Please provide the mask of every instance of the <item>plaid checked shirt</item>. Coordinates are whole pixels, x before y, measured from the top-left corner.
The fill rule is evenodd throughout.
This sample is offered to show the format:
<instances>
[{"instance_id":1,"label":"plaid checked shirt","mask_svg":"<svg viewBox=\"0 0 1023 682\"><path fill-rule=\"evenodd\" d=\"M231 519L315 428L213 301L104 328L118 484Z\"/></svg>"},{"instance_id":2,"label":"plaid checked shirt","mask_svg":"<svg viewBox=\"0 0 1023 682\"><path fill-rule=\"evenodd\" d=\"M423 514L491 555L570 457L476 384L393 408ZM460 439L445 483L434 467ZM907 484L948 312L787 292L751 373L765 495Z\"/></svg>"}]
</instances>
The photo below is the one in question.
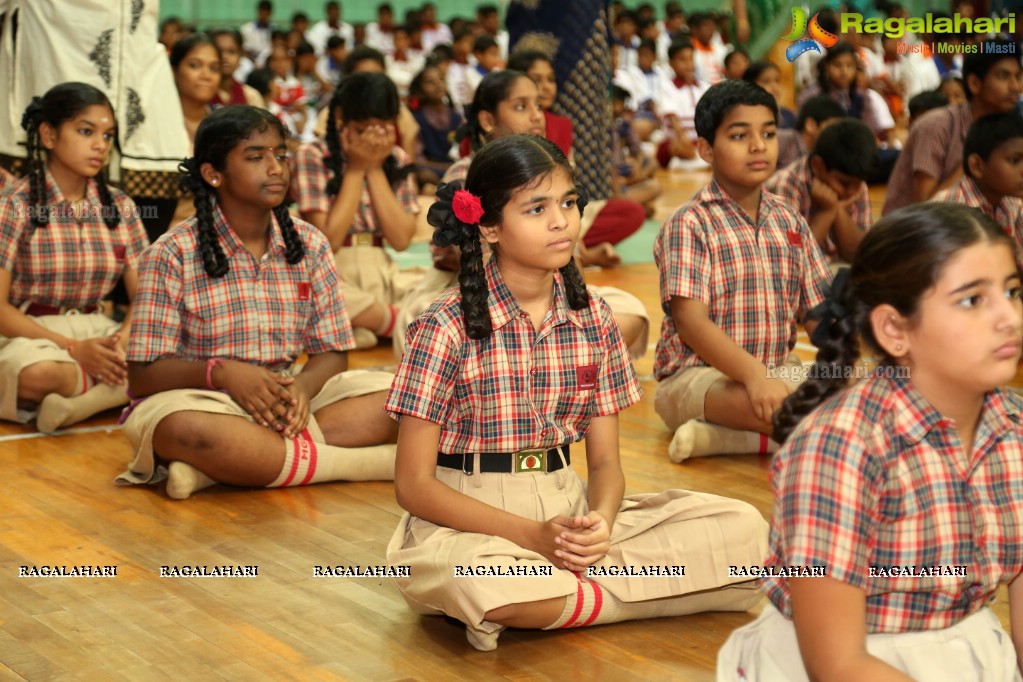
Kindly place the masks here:
<instances>
[{"instance_id":1,"label":"plaid checked shirt","mask_svg":"<svg viewBox=\"0 0 1023 682\"><path fill-rule=\"evenodd\" d=\"M329 243L318 230L300 220L293 221L306 250L304 258L294 266L285 260L285 245L274 217L266 257L258 262L244 247L216 207L213 215L219 243L229 261L230 271L222 278L211 278L205 272L198 247L195 217L171 229L150 248L142 262L127 359L136 362L149 362L166 357L197 361L216 357L248 362L279 372L294 363L303 351L313 354L350 349L354 342Z\"/></svg>"},{"instance_id":2,"label":"plaid checked shirt","mask_svg":"<svg viewBox=\"0 0 1023 682\"><path fill-rule=\"evenodd\" d=\"M149 243L135 204L119 190L110 187L115 209L122 219L114 230L109 229L103 219L104 212L95 179L88 180L84 200L73 206L66 200L47 170L46 175L47 202L45 206L50 218L47 227L36 228L32 222L28 178L15 181L0 203L0 267L13 275L8 300L16 307L28 302L60 307L79 308L98 304L114 287L126 271L137 268L141 255Z\"/></svg>"},{"instance_id":3,"label":"plaid checked shirt","mask_svg":"<svg viewBox=\"0 0 1023 682\"><path fill-rule=\"evenodd\" d=\"M300 212L329 212L335 197L327 194L326 189L332 175L324 160L329 154L326 144L321 139L301 146L295 157L292 173L292 192ZM364 178L361 198L348 234L370 233L384 236L371 201L367 183ZM398 201L406 213L418 214L419 208L413 176L411 173L401 182L396 191ZM400 167L408 164L412 161L403 150L396 146L392 151ZM341 166L343 173L347 165L343 160Z\"/></svg>"},{"instance_id":4,"label":"plaid checked shirt","mask_svg":"<svg viewBox=\"0 0 1023 682\"><path fill-rule=\"evenodd\" d=\"M788 443L775 455L771 473L775 496L767 566L826 566L826 575L865 591L868 634L932 630L950 627L993 599L998 584L1008 582L1023 570L1023 430L1020 423L1023 400L1001 389L986 395L972 453L965 454L953 422L942 417L907 380L877 376L858 383L825 403L800 425ZM966 566L966 576L889 577L871 574L871 567ZM785 578L769 577L762 583L770 599L785 616L791 618L790 592Z\"/></svg>"},{"instance_id":5,"label":"plaid checked shirt","mask_svg":"<svg viewBox=\"0 0 1023 682\"><path fill-rule=\"evenodd\" d=\"M812 202L811 189L814 178L809 165L809 154L803 157L775 174L764 183L763 187L781 198L809 222L815 213ZM863 182L855 201L848 205L847 209L853 223L862 231L868 230L873 221L867 185ZM837 257L837 250L833 238L833 232L829 230L829 235L825 252L829 258Z\"/></svg>"},{"instance_id":6,"label":"plaid checked shirt","mask_svg":"<svg viewBox=\"0 0 1023 682\"><path fill-rule=\"evenodd\" d=\"M773 194L762 191L758 225L754 225L744 211L713 180L690 203L680 208L665 222L655 242L654 253L660 276L660 297L665 315L656 350L654 372L659 381L686 367L707 366L705 362L680 339L670 313L670 299L675 296L699 300L707 305L710 319L736 343L767 366L783 364L796 339L796 319L823 300L822 286L832 278L821 251L804 219Z\"/></svg>"},{"instance_id":7,"label":"plaid checked shirt","mask_svg":"<svg viewBox=\"0 0 1023 682\"><path fill-rule=\"evenodd\" d=\"M590 307L576 312L570 309L564 295L560 273L556 273L552 308L537 333L505 284L494 258L485 266L489 287L488 306L494 330L490 338L478 341L466 337L458 289L443 295L408 328L406 349L384 408L393 416L409 415L442 425L439 452L450 454L474 452L513 452L529 449L548 449L585 438L591 417L617 413L640 400L642 393L620 333L607 304L591 291Z\"/></svg>"},{"instance_id":8,"label":"plaid checked shirt","mask_svg":"<svg viewBox=\"0 0 1023 682\"><path fill-rule=\"evenodd\" d=\"M962 167L962 149L969 128L972 122L972 106L968 103L948 106L928 112L914 123L893 169L888 183L883 215L913 202L913 177L916 172L921 172L937 180L938 185Z\"/></svg>"},{"instance_id":9,"label":"plaid checked shirt","mask_svg":"<svg viewBox=\"0 0 1023 682\"><path fill-rule=\"evenodd\" d=\"M1023 247L1023 200L1013 196L1004 196L998 206L992 206L990 202L982 193L974 180L968 176L964 176L957 183L935 195L931 200L937 202L947 202L964 205L980 209L1000 225L1009 236L1014 239L1017 264L1021 262L1020 254Z\"/></svg>"},{"instance_id":10,"label":"plaid checked shirt","mask_svg":"<svg viewBox=\"0 0 1023 682\"><path fill-rule=\"evenodd\" d=\"M459 182L464 187L465 182L473 156L473 154L469 155L454 162L445 172L442 178L442 183Z\"/></svg>"}]
</instances>

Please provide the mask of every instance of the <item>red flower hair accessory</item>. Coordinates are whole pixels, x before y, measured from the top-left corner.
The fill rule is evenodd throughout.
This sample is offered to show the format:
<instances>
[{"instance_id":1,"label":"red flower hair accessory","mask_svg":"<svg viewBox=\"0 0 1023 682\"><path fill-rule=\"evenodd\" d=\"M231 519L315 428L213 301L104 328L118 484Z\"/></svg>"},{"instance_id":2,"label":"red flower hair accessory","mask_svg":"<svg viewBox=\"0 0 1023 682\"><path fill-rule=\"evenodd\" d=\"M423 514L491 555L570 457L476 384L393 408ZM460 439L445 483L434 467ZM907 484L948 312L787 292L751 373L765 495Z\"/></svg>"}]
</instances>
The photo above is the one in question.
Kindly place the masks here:
<instances>
[{"instance_id":1,"label":"red flower hair accessory","mask_svg":"<svg viewBox=\"0 0 1023 682\"><path fill-rule=\"evenodd\" d=\"M454 192L452 200L452 208L455 215L462 222L468 224L477 224L485 212L481 204L480 198L465 190L460 189Z\"/></svg>"}]
</instances>

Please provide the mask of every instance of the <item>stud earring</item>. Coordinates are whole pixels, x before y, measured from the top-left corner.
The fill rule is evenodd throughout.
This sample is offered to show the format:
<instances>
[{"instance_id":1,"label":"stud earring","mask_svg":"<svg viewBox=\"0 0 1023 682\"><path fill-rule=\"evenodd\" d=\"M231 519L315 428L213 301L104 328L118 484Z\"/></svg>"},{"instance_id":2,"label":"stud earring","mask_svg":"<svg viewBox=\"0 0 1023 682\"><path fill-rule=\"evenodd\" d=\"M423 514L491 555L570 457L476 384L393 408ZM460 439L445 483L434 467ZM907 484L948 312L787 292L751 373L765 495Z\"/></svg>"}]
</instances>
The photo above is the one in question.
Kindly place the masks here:
<instances>
[{"instance_id":1,"label":"stud earring","mask_svg":"<svg viewBox=\"0 0 1023 682\"><path fill-rule=\"evenodd\" d=\"M219 184L219 179L214 179L211 181L214 186L220 185Z\"/></svg>"},{"instance_id":2,"label":"stud earring","mask_svg":"<svg viewBox=\"0 0 1023 682\"><path fill-rule=\"evenodd\" d=\"M895 347L896 352L901 352L902 350L902 346L901 344L897 344Z\"/></svg>"}]
</instances>

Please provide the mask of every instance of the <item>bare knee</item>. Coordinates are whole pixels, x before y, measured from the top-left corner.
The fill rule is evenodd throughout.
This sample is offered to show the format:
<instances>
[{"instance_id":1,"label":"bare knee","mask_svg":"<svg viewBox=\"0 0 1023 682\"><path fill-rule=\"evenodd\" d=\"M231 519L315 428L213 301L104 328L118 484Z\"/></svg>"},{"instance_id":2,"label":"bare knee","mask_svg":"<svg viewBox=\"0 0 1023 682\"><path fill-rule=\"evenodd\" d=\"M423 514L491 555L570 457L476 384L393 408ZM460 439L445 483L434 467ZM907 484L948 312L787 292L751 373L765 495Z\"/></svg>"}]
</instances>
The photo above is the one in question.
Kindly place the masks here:
<instances>
[{"instance_id":1,"label":"bare knee","mask_svg":"<svg viewBox=\"0 0 1023 682\"><path fill-rule=\"evenodd\" d=\"M33 402L39 402L47 395L53 393L70 393L73 389L68 390L66 386L67 373L61 365L66 364L51 361L46 361L33 364L23 369L20 373L18 379L18 395L21 399Z\"/></svg>"},{"instance_id":2,"label":"bare knee","mask_svg":"<svg viewBox=\"0 0 1023 682\"><path fill-rule=\"evenodd\" d=\"M178 412L164 417L155 428L153 436L154 449L167 459L182 460L190 460L194 457L200 457L212 451L214 443L212 435L206 427L189 412Z\"/></svg>"},{"instance_id":3,"label":"bare knee","mask_svg":"<svg viewBox=\"0 0 1023 682\"><path fill-rule=\"evenodd\" d=\"M362 447L397 442L397 423L387 415L383 408L386 400L387 391L380 391L337 402L318 411L315 416L327 443L347 447Z\"/></svg>"}]
</instances>

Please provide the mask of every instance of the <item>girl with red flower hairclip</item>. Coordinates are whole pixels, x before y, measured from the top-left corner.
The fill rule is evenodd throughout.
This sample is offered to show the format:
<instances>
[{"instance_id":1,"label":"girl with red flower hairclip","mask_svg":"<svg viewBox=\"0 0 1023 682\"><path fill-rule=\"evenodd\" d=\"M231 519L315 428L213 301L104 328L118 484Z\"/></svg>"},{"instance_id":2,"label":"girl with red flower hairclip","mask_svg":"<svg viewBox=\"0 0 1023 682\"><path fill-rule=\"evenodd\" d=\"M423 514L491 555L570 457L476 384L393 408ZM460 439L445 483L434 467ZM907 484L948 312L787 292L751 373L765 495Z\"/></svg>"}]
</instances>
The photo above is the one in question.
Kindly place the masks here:
<instances>
[{"instance_id":1,"label":"girl with red flower hairclip","mask_svg":"<svg viewBox=\"0 0 1023 682\"><path fill-rule=\"evenodd\" d=\"M395 475L396 499L406 511L388 546L388 563L410 567L409 577L395 581L411 607L420 613L452 616L465 623L468 641L479 650L493 650L504 627L556 629L707 610L744 610L757 601L752 583L733 590L727 566L758 564L766 547L766 525L758 511L742 502L681 490L625 498L619 453L617 413L640 400L641 392L620 331L608 305L585 285L572 257L580 232L582 204L568 160L554 144L537 136L509 135L488 143L474 155L463 190L458 183L442 185L428 216L437 246L460 246L459 287L443 293L408 329L407 346L384 408L400 422ZM586 439L587 487L570 468L570 444ZM657 565L638 577L635 557L651 557ZM494 254L485 266L481 240ZM701 569L685 572L683 565L696 562Z\"/></svg>"}]
</instances>

